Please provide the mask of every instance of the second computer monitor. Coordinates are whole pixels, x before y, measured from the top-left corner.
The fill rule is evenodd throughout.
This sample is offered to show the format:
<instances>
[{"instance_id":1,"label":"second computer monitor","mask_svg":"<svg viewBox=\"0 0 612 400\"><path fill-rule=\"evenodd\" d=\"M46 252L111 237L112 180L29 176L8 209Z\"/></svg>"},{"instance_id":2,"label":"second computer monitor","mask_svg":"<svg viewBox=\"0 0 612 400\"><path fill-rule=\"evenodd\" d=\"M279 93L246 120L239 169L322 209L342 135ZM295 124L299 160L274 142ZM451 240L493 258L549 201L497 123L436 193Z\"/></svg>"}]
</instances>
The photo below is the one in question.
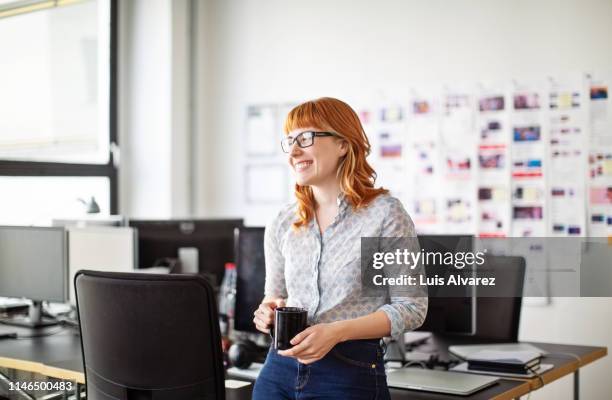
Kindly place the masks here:
<instances>
[{"instance_id":1,"label":"second computer monitor","mask_svg":"<svg viewBox=\"0 0 612 400\"><path fill-rule=\"evenodd\" d=\"M429 294L427 318L418 330L441 334L473 335L476 331L476 309L477 303L474 291L468 287L450 288L457 293L441 293L442 290L449 290L449 287L438 288L430 286L428 290ZM473 251L473 237L468 235L419 235L419 244L423 252L440 253L444 254L449 252L453 253ZM425 273L429 279L436 275L443 276L447 281L447 275L455 272L452 266L430 264L425 266ZM466 266L462 273L469 273Z\"/></svg>"},{"instance_id":2,"label":"second computer monitor","mask_svg":"<svg viewBox=\"0 0 612 400\"><path fill-rule=\"evenodd\" d=\"M2 322L6 323L34 328L56 324L56 321L43 316L42 301L66 302L68 293L67 242L65 228L49 227L36 227L2 226L0 230L0 297L24 297L32 300L28 317L16 316Z\"/></svg>"},{"instance_id":3,"label":"second computer monitor","mask_svg":"<svg viewBox=\"0 0 612 400\"><path fill-rule=\"evenodd\" d=\"M23 297L37 301L65 302L67 295L67 254L66 233L63 228L41 227L4 226L0 228L0 297Z\"/></svg>"},{"instance_id":4,"label":"second computer monitor","mask_svg":"<svg viewBox=\"0 0 612 400\"><path fill-rule=\"evenodd\" d=\"M139 268L149 268L164 258L179 258L179 248L197 248L198 267L199 273L211 278L213 286L219 286L222 281L225 263L234 261L234 229L243 226L243 221L239 219L188 219L184 220L130 220L128 225L138 229L138 246Z\"/></svg>"},{"instance_id":5,"label":"second computer monitor","mask_svg":"<svg viewBox=\"0 0 612 400\"><path fill-rule=\"evenodd\" d=\"M258 307L264 296L265 274L264 243L264 228L254 227L236 229L235 238L235 247L237 276L236 289L235 317L234 326L235 330L239 331L257 333L256 329L253 322L253 313Z\"/></svg>"}]
</instances>

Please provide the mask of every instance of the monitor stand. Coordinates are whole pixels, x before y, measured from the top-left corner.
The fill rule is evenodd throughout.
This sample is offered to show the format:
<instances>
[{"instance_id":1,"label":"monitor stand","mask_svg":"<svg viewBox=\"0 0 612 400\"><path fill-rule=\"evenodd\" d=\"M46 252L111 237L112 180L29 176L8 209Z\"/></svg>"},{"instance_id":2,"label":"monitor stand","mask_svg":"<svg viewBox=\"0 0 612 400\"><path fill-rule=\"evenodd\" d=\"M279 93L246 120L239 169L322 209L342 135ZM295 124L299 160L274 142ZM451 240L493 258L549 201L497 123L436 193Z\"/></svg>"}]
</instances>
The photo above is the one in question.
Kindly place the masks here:
<instances>
[{"instance_id":1,"label":"monitor stand","mask_svg":"<svg viewBox=\"0 0 612 400\"><path fill-rule=\"evenodd\" d=\"M56 325L60 323L54 318L43 317L42 301L33 301L29 308L29 312L28 316L14 316L6 319L2 319L2 323L6 325L18 326L32 328L41 328Z\"/></svg>"}]
</instances>

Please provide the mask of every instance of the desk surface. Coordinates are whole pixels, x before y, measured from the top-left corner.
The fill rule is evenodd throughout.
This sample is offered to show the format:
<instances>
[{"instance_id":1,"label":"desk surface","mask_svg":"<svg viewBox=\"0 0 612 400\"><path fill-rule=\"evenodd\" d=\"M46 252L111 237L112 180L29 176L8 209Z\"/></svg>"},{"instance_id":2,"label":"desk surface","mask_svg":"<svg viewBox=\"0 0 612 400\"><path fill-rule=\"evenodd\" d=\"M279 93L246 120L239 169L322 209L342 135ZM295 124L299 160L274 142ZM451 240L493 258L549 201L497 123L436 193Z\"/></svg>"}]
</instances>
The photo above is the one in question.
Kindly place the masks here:
<instances>
[{"instance_id":1,"label":"desk surface","mask_svg":"<svg viewBox=\"0 0 612 400\"><path fill-rule=\"evenodd\" d=\"M52 335L25 339L0 339L0 367L9 368L33 372L52 377L84 383L84 379L79 336L71 329L66 328L50 327L41 333L56 333ZM605 356L608 348L601 347L540 343L531 343L552 354L545 357L542 362L552 364L556 367L542 375L543 381L547 384L574 372L579 368ZM461 398L467 400L493 399L500 400L516 398L540 387L541 383L540 378L526 379L512 379L506 378L500 380L498 384L469 396ZM391 388L392 399L440 400L449 399L448 395ZM13 332L26 336L30 331L24 328L13 327L0 324L0 333ZM568 354L574 354L579 357L579 361Z\"/></svg>"},{"instance_id":2,"label":"desk surface","mask_svg":"<svg viewBox=\"0 0 612 400\"><path fill-rule=\"evenodd\" d=\"M10 368L32 372L51 377L85 383L80 346L80 338L72 328L48 327L36 334L51 334L46 336L18 339L0 339L0 367ZM13 327L0 324L0 333L15 332L23 336L31 335L32 331L26 328Z\"/></svg>"},{"instance_id":3,"label":"desk surface","mask_svg":"<svg viewBox=\"0 0 612 400\"><path fill-rule=\"evenodd\" d=\"M542 363L553 364L554 368L541 375L543 382L547 384L574 372L579 368L607 355L607 347L584 346L530 342L528 342L550 353L550 354L543 358ZM538 378L527 379L515 378L504 378L495 386L466 397L461 397L462 399L477 400L492 399L499 400L514 399L526 394L542 386L542 381ZM391 389L392 399L437 400L448 400L449 396L441 394L395 389ZM572 355L578 356L579 362Z\"/></svg>"}]
</instances>

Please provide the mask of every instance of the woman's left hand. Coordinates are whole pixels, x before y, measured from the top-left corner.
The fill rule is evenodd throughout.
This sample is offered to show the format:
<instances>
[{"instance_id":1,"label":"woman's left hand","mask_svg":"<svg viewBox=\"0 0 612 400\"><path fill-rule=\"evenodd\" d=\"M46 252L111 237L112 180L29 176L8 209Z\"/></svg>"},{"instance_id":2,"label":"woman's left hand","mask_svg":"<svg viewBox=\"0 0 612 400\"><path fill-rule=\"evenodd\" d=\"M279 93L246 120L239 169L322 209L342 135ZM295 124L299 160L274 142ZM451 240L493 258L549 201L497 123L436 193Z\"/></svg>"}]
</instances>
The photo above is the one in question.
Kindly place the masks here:
<instances>
[{"instance_id":1,"label":"woman's left hand","mask_svg":"<svg viewBox=\"0 0 612 400\"><path fill-rule=\"evenodd\" d=\"M303 364L310 364L324 357L336 344L340 342L340 332L337 324L329 323L322 323L307 328L295 336L290 342L294 346L291 349L279 351L278 354L284 356L293 357Z\"/></svg>"}]
</instances>

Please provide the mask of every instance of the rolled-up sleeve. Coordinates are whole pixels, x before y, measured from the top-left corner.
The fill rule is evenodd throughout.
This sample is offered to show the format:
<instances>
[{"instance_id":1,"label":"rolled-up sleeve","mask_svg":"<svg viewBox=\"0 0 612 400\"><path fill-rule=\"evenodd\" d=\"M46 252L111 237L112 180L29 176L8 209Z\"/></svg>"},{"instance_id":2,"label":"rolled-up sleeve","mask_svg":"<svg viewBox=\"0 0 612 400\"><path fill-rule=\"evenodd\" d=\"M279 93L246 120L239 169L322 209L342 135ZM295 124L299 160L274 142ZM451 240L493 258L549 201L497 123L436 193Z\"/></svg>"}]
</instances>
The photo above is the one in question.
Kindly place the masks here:
<instances>
[{"instance_id":1,"label":"rolled-up sleeve","mask_svg":"<svg viewBox=\"0 0 612 400\"><path fill-rule=\"evenodd\" d=\"M265 265L266 276L265 277L265 288L264 292L266 297L278 297L287 298L287 293L284 270L285 266L285 261L281 251L281 247L279 238L280 234L279 229L281 214L266 226L264 237Z\"/></svg>"},{"instance_id":2,"label":"rolled-up sleeve","mask_svg":"<svg viewBox=\"0 0 612 400\"><path fill-rule=\"evenodd\" d=\"M382 305L379 310L385 312L391 323L391 336L396 339L405 332L416 329L423 324L427 313L428 305L428 300L426 287L420 287L410 291L414 294L407 297L405 288L389 286L389 304ZM399 201L395 199L391 202L384 219L381 237L384 243L389 243L383 238L401 238L397 243L411 252L419 252L420 250L413 222ZM421 263L413 269L408 265L395 265L394 274L418 276L424 272ZM395 251L395 248L383 248L382 251Z\"/></svg>"}]
</instances>

